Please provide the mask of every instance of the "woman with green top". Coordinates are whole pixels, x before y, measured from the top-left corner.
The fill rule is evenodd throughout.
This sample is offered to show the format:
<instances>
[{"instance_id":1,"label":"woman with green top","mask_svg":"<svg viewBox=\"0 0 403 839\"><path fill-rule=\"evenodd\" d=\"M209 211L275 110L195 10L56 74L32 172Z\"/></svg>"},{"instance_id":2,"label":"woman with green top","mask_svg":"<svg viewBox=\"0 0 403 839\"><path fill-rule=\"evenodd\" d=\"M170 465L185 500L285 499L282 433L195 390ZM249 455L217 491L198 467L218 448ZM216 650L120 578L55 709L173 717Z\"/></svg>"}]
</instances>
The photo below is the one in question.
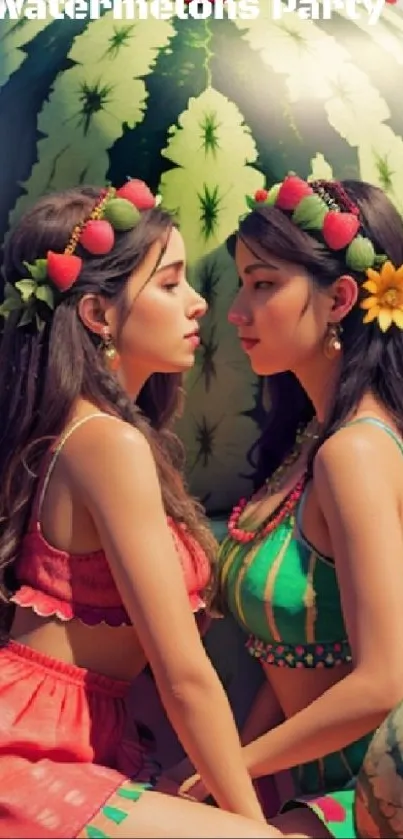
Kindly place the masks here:
<instances>
[{"instance_id":1,"label":"woman with green top","mask_svg":"<svg viewBox=\"0 0 403 839\"><path fill-rule=\"evenodd\" d=\"M286 373L285 385L293 399L287 416L287 399L273 408L271 425L261 441L260 484L252 499L240 501L233 510L219 556L220 578L217 603L231 612L247 634L248 651L261 662L266 678L243 732L245 762L254 779L291 769L296 794L273 823L285 835L351 837L355 835L354 802L356 779L374 731L403 696L403 297L403 223L394 207L381 190L362 182L306 182L292 174L268 192L261 190L249 202L250 209L228 246L235 259L241 286L228 316L255 373L263 377ZM278 445L285 426L295 421L292 446ZM302 417L306 427L297 433L297 424Z\"/></svg>"}]
</instances>

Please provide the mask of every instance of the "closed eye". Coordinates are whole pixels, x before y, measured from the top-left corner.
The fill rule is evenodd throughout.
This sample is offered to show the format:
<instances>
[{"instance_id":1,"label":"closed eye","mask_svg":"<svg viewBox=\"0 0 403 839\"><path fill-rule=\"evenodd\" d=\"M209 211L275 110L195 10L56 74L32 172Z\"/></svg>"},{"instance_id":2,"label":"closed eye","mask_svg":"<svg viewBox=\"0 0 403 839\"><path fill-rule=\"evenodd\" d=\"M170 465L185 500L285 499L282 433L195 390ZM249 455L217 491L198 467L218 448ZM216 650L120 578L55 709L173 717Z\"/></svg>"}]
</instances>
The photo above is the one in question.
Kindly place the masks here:
<instances>
[{"instance_id":1,"label":"closed eye","mask_svg":"<svg viewBox=\"0 0 403 839\"><path fill-rule=\"evenodd\" d=\"M179 286L179 282L177 281L173 281L175 282L170 282L164 283L163 288L166 290L171 291Z\"/></svg>"},{"instance_id":2,"label":"closed eye","mask_svg":"<svg viewBox=\"0 0 403 839\"><path fill-rule=\"evenodd\" d=\"M267 290L271 288L276 284L265 279L265 281L257 281L253 283L253 289L257 291L260 290Z\"/></svg>"},{"instance_id":3,"label":"closed eye","mask_svg":"<svg viewBox=\"0 0 403 839\"><path fill-rule=\"evenodd\" d=\"M268 280L258 280L251 284L253 290L259 291L260 290L266 290L266 291L276 284ZM239 276L238 279L238 290L240 290L245 284Z\"/></svg>"}]
</instances>

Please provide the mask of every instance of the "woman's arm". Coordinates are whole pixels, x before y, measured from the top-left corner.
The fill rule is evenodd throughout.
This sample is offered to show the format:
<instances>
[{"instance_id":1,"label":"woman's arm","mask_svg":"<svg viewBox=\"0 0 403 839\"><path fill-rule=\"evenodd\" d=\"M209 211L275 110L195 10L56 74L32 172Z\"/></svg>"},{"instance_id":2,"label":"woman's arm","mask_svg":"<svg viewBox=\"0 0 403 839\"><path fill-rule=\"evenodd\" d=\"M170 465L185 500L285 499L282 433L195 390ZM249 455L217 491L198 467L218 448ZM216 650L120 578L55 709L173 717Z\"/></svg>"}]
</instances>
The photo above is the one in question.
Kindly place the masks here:
<instances>
[{"instance_id":1,"label":"woman's arm","mask_svg":"<svg viewBox=\"0 0 403 839\"><path fill-rule=\"evenodd\" d=\"M284 720L284 715L271 687L270 683L266 680L261 686L256 696L246 722L242 730L241 737L241 743L245 745L251 742ZM180 785L185 781L189 781L196 777L195 770L187 757L168 770L167 775L169 779L174 781ZM198 800L204 800L208 794L207 790L203 790Z\"/></svg>"},{"instance_id":2,"label":"woman's arm","mask_svg":"<svg viewBox=\"0 0 403 839\"><path fill-rule=\"evenodd\" d=\"M383 431L367 426L364 433L362 425L358 434L356 428L348 428L326 441L316 458L314 480L316 494L329 530L341 593L344 616L353 657L354 670L295 716L244 748L245 761L253 778L317 759L348 745L376 728L403 696L403 552L402 521L399 500L399 470L403 468L403 460Z\"/></svg>"},{"instance_id":3,"label":"woman's arm","mask_svg":"<svg viewBox=\"0 0 403 839\"><path fill-rule=\"evenodd\" d=\"M85 435L85 445L79 445L79 434L74 435L66 448L70 478L91 514L122 598L151 666L167 714L186 752L221 808L259 820L265 821L245 765L234 720L224 691L203 647L189 603L180 563L166 519L155 464L147 442L139 432L124 423L112 422L107 418L93 425L90 437Z\"/></svg>"}]
</instances>

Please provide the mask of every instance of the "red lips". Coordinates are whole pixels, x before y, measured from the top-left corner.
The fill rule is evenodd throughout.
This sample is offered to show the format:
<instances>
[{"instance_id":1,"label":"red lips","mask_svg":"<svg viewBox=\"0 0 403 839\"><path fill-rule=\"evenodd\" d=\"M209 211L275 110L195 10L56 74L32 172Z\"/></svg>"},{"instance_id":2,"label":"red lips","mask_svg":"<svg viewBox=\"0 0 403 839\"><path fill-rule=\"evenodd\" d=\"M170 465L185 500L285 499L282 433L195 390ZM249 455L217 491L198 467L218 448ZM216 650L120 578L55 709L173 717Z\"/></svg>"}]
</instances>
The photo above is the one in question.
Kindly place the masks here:
<instances>
[{"instance_id":1,"label":"red lips","mask_svg":"<svg viewBox=\"0 0 403 839\"><path fill-rule=\"evenodd\" d=\"M259 343L259 339L254 339L244 338L240 337L240 342L242 347L245 352L247 352L251 350Z\"/></svg>"}]
</instances>

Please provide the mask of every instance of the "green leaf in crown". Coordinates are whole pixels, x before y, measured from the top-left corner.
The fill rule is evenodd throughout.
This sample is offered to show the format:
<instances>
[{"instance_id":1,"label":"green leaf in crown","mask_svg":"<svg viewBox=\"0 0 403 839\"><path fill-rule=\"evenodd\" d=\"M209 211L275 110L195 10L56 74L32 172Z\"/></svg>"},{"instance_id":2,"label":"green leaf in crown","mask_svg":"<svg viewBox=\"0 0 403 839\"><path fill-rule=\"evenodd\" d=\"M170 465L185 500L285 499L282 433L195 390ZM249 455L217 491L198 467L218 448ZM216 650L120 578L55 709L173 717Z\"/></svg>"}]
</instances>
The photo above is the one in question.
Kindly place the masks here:
<instances>
[{"instance_id":1,"label":"green leaf in crown","mask_svg":"<svg viewBox=\"0 0 403 839\"><path fill-rule=\"evenodd\" d=\"M14 312L19 312L18 326L21 327L35 322L38 330L41 331L45 324L44 316L55 309L55 294L53 288L49 285L46 259L38 259L33 263L23 262L29 276L18 281L13 285L7 282L4 289L4 299L0 307L0 316L6 319ZM37 301L41 304L38 308Z\"/></svg>"}]
</instances>

